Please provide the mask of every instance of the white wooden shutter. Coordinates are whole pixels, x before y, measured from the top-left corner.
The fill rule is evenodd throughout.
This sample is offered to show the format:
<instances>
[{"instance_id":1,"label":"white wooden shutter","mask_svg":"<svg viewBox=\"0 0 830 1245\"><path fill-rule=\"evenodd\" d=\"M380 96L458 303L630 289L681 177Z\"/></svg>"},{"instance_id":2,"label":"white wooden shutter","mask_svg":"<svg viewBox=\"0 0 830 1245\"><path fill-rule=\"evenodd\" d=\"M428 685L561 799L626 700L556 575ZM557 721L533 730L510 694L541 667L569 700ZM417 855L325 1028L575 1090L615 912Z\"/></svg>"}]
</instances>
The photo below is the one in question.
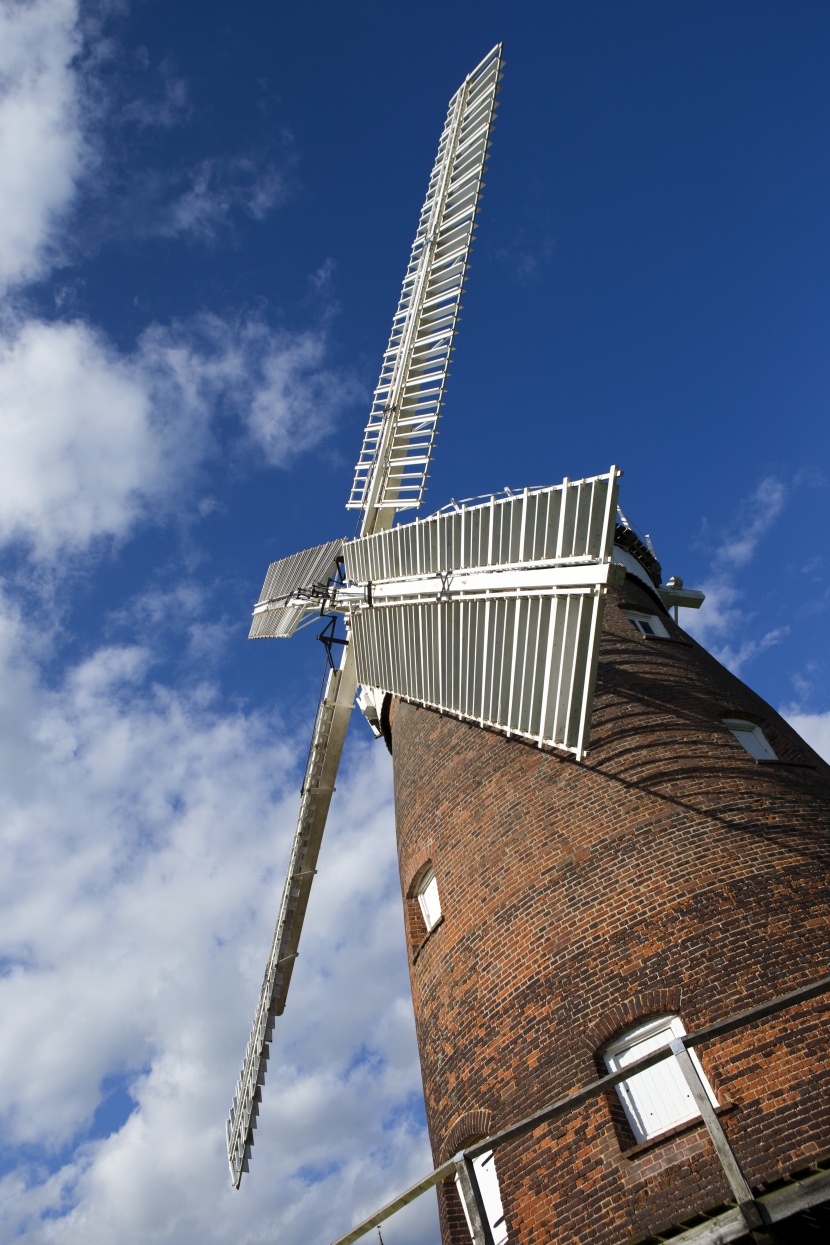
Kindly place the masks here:
<instances>
[{"instance_id":1,"label":"white wooden shutter","mask_svg":"<svg viewBox=\"0 0 830 1245\"><path fill-rule=\"evenodd\" d=\"M724 724L750 755L759 760L776 760L777 756L760 727L748 721L737 719L723 719Z\"/></svg>"},{"instance_id":2,"label":"white wooden shutter","mask_svg":"<svg viewBox=\"0 0 830 1245\"><path fill-rule=\"evenodd\" d=\"M651 1068L637 1074L618 1086L618 1092L636 1140L642 1142L698 1115L697 1108L675 1059L671 1057ZM678 1017L665 1017L641 1026L625 1035L606 1052L605 1061L609 1071L616 1071L669 1044L673 1038L683 1036L686 1031ZM705 1086L713 1105L717 1106L717 1100L706 1079L696 1054L690 1050L690 1055Z\"/></svg>"}]
</instances>

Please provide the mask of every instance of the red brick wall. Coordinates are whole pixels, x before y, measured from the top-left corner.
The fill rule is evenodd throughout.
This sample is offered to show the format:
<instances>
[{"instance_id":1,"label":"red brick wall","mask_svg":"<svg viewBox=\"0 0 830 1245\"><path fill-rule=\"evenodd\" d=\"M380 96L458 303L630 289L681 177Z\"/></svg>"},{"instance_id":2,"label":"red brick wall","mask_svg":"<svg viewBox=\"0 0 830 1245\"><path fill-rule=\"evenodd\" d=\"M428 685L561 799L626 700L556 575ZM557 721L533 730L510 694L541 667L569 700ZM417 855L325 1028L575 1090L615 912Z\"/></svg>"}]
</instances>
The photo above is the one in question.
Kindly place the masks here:
<instances>
[{"instance_id":1,"label":"red brick wall","mask_svg":"<svg viewBox=\"0 0 830 1245\"><path fill-rule=\"evenodd\" d=\"M590 752L583 764L407 704L395 706L392 730L401 885L405 898L419 869L433 860L445 919L425 941L411 912L412 986L433 1152L438 1163L481 1132L463 1122L484 1113L495 1131L605 1072L601 1053L613 1037L649 1015L676 1011L690 1031L829 972L830 770L775 712L665 617L670 640L640 637L619 605L654 611L649 592L632 580L610 596L603 635ZM701 1124L635 1151L615 1094L496 1153L511 1241L620 1243L730 1196ZM828 1014L821 1000L702 1048L702 1063L721 1101L733 1100L721 1119L751 1182L767 1180L830 1148L830 1053L821 1027ZM745 716L762 724L782 763L756 763L721 723L721 716ZM439 1192L444 1245L469 1241L453 1187Z\"/></svg>"}]
</instances>

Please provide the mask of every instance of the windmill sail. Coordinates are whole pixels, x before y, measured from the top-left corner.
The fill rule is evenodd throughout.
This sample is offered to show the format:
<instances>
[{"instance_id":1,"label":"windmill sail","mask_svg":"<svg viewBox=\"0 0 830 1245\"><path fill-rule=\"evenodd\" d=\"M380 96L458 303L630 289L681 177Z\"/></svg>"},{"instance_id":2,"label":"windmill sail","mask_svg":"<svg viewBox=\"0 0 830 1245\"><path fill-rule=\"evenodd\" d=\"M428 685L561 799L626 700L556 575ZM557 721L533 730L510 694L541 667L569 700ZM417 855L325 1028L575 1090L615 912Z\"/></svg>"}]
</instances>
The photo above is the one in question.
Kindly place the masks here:
<instances>
[{"instance_id":1,"label":"windmill sail","mask_svg":"<svg viewBox=\"0 0 830 1245\"><path fill-rule=\"evenodd\" d=\"M344 550L347 578L371 585L371 607L353 610L350 624L359 680L474 723L583 755L587 744L606 587L623 573L611 562L617 497L617 469L607 475L533 491L442 514L347 544Z\"/></svg>"},{"instance_id":2,"label":"windmill sail","mask_svg":"<svg viewBox=\"0 0 830 1245\"><path fill-rule=\"evenodd\" d=\"M321 591L335 574L342 555L343 540L336 540L290 556L273 563L269 567L258 603L254 609L249 639L290 637L306 618L319 612Z\"/></svg>"},{"instance_id":3,"label":"windmill sail","mask_svg":"<svg viewBox=\"0 0 830 1245\"><path fill-rule=\"evenodd\" d=\"M269 1054L269 1044L274 1018L282 1013L298 948L310 890L356 689L353 657L346 648L341 668L331 671L317 714L304 780L300 808L277 921L256 1015L227 1125L228 1156L233 1183L238 1188L243 1173L247 1168Z\"/></svg>"},{"instance_id":4,"label":"windmill sail","mask_svg":"<svg viewBox=\"0 0 830 1245\"><path fill-rule=\"evenodd\" d=\"M469 76L451 101L382 366L347 507L374 513L375 509L419 507L422 499L449 364L502 69L502 45L497 45Z\"/></svg>"}]
</instances>

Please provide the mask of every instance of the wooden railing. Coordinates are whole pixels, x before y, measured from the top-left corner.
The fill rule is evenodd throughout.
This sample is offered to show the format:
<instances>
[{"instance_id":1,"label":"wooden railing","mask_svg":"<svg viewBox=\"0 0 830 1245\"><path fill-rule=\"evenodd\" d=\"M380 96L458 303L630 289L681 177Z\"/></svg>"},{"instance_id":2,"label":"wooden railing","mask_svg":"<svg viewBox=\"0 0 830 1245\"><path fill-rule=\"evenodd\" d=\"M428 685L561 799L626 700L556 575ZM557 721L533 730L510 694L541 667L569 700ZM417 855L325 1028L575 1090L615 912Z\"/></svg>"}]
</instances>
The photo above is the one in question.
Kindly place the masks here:
<instances>
[{"instance_id":1,"label":"wooden railing","mask_svg":"<svg viewBox=\"0 0 830 1245\"><path fill-rule=\"evenodd\" d=\"M755 1198L709 1099L706 1089L687 1051L830 991L830 976L825 976L803 987L673 1040L670 1044L588 1084L523 1119L463 1149L341 1237L332 1245L349 1245L446 1178L457 1177L470 1222L474 1245L494 1245L472 1160L489 1150L495 1150L507 1141L513 1141L603 1095L626 1080L668 1058L675 1057L692 1094L736 1202L737 1212L732 1212L733 1226L723 1225L728 1235L712 1236L712 1240L730 1240L748 1234L759 1245L766 1245L775 1239L768 1226L815 1201L794 1198L771 1201ZM815 1189L820 1201L830 1197L830 1173L821 1173L821 1190Z\"/></svg>"}]
</instances>

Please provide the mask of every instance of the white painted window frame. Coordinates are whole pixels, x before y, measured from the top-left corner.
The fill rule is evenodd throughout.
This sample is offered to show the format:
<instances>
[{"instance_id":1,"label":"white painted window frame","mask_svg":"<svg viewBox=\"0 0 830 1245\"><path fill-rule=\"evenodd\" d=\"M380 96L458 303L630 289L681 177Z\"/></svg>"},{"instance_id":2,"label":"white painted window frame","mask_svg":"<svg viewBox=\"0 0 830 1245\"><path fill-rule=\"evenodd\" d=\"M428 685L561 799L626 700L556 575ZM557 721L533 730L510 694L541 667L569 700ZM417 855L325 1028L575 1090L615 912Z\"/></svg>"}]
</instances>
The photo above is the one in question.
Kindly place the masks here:
<instances>
[{"instance_id":1,"label":"white painted window frame","mask_svg":"<svg viewBox=\"0 0 830 1245\"><path fill-rule=\"evenodd\" d=\"M762 728L758 725L748 720L736 718L723 718L722 721L734 737L744 748L749 754L757 760L778 760L777 755L766 737Z\"/></svg>"},{"instance_id":2,"label":"white painted window frame","mask_svg":"<svg viewBox=\"0 0 830 1245\"><path fill-rule=\"evenodd\" d=\"M700 1116L677 1061L673 1056L617 1085L618 1093L637 1144L644 1142ZM665 1016L644 1023L623 1034L605 1051L604 1060L609 1072L619 1071L630 1063L686 1034L682 1021L676 1016ZM713 1106L720 1105L706 1078L699 1060L693 1049L689 1053Z\"/></svg>"},{"instance_id":3,"label":"white painted window frame","mask_svg":"<svg viewBox=\"0 0 830 1245\"><path fill-rule=\"evenodd\" d=\"M669 638L669 633L659 616L651 613L627 609L623 611L625 615L642 635L663 638Z\"/></svg>"},{"instance_id":4,"label":"white painted window frame","mask_svg":"<svg viewBox=\"0 0 830 1245\"><path fill-rule=\"evenodd\" d=\"M424 874L418 885L416 894L427 931L431 931L436 926L442 915L442 911L437 880L433 867L431 865Z\"/></svg>"},{"instance_id":5,"label":"white painted window frame","mask_svg":"<svg viewBox=\"0 0 830 1245\"><path fill-rule=\"evenodd\" d=\"M482 1200L493 1237L494 1245L504 1245L508 1238L493 1150L488 1150L473 1159L472 1164L477 1178ZM467 1207L457 1175L455 1181L471 1238L474 1239L472 1225Z\"/></svg>"}]
</instances>

